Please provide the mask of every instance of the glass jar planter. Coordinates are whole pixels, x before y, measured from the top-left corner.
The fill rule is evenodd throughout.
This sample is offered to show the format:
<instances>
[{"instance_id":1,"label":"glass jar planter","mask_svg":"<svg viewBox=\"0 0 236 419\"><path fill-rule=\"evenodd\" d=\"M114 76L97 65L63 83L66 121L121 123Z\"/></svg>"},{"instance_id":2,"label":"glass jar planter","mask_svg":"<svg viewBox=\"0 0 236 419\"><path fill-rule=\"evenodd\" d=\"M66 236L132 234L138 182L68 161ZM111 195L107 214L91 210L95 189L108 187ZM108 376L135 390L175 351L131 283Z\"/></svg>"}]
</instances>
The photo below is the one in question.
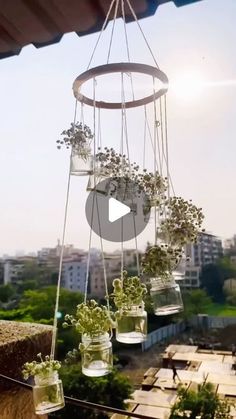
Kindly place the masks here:
<instances>
[{"instance_id":1,"label":"glass jar planter","mask_svg":"<svg viewBox=\"0 0 236 419\"><path fill-rule=\"evenodd\" d=\"M62 383L58 376L58 371L53 371L45 375L34 375L35 386L33 386L33 397L35 409L36 414L40 414L41 415L49 413L60 409L64 407L65 403L64 404L64 399Z\"/></svg>"},{"instance_id":2,"label":"glass jar planter","mask_svg":"<svg viewBox=\"0 0 236 419\"><path fill-rule=\"evenodd\" d=\"M179 285L175 283L174 279L172 277L166 280L158 278L151 278L150 281L151 288L150 289L150 295L152 299L153 306L155 315L159 316L175 314L181 312L183 309L183 305L181 293Z\"/></svg>"},{"instance_id":3,"label":"glass jar planter","mask_svg":"<svg viewBox=\"0 0 236 419\"><path fill-rule=\"evenodd\" d=\"M123 309L119 310L117 318L116 336L116 340L121 343L132 344L140 343L146 340L147 332L147 313L144 309L144 305L143 303L140 305L134 305L128 310Z\"/></svg>"},{"instance_id":4,"label":"glass jar planter","mask_svg":"<svg viewBox=\"0 0 236 419\"><path fill-rule=\"evenodd\" d=\"M112 345L110 341L110 337L108 333L103 334L98 336L91 337L87 335L82 335L82 348L80 347L82 362L82 373L87 376L94 377L98 377L106 375L110 372L113 366Z\"/></svg>"},{"instance_id":5,"label":"glass jar planter","mask_svg":"<svg viewBox=\"0 0 236 419\"><path fill-rule=\"evenodd\" d=\"M70 173L71 175L82 176L86 176L92 173L92 160L91 151L89 147L85 147L78 150L76 149L72 149L70 164Z\"/></svg>"},{"instance_id":6,"label":"glass jar planter","mask_svg":"<svg viewBox=\"0 0 236 419\"><path fill-rule=\"evenodd\" d=\"M109 193L110 177L107 176L102 174L103 173L97 174L95 172L95 176L94 174L90 174L87 186L87 189L86 189L88 192L95 191L104 195L108 195Z\"/></svg>"}]
</instances>

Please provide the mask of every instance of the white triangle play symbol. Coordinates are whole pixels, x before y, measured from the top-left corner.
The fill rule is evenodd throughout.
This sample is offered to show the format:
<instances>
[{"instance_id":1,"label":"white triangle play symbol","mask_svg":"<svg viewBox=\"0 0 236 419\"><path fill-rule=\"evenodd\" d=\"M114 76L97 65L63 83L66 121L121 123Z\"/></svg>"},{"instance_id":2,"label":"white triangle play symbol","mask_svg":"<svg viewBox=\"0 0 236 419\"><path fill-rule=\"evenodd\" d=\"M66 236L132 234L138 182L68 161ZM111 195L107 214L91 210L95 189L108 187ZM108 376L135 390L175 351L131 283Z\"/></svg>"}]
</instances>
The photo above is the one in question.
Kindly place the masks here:
<instances>
[{"instance_id":1,"label":"white triangle play symbol","mask_svg":"<svg viewBox=\"0 0 236 419\"><path fill-rule=\"evenodd\" d=\"M116 221L126 215L131 211L130 207L124 204L113 198L110 198L109 201L109 213L108 218L109 216L109 222L112 222Z\"/></svg>"}]
</instances>

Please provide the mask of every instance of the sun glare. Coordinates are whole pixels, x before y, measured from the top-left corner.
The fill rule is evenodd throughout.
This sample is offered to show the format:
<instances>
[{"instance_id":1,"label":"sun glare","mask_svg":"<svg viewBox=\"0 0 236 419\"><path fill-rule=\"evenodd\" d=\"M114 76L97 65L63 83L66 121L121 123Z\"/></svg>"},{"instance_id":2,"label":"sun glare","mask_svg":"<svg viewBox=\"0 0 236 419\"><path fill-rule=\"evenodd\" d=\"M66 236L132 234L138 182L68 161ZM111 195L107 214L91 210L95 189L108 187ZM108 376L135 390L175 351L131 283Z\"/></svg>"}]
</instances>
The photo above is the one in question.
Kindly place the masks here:
<instances>
[{"instance_id":1,"label":"sun glare","mask_svg":"<svg viewBox=\"0 0 236 419\"><path fill-rule=\"evenodd\" d=\"M170 89L177 98L186 101L191 101L195 100L199 98L203 95L204 87L204 80L201 74L192 72L188 73L178 76L170 81Z\"/></svg>"}]
</instances>

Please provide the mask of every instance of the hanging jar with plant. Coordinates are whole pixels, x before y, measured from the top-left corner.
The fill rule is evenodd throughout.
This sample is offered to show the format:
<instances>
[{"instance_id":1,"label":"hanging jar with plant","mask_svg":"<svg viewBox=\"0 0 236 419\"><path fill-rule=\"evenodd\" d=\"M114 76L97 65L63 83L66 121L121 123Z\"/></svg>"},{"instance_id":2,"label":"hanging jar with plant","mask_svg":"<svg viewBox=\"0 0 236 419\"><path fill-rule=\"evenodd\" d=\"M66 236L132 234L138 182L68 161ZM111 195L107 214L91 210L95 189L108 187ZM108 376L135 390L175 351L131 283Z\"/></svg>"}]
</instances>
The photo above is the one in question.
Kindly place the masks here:
<instances>
[{"instance_id":1,"label":"hanging jar with plant","mask_svg":"<svg viewBox=\"0 0 236 419\"><path fill-rule=\"evenodd\" d=\"M150 208L155 207L159 208L160 206L166 198L165 193L167 189L167 179L162 177L158 172L152 173L154 172L149 172L145 169L144 168L143 173L139 173L137 177L137 181L141 190L146 194L149 200L149 202Z\"/></svg>"},{"instance_id":2,"label":"hanging jar with plant","mask_svg":"<svg viewBox=\"0 0 236 419\"><path fill-rule=\"evenodd\" d=\"M113 366L112 345L110 340L111 336L111 331L113 326L113 322L110 316L110 312L106 306L99 306L95 300L92 300L78 305L77 308L76 317L69 315L65 315L65 322L63 323L63 327L67 327L70 325L74 326L77 332L81 334L81 341L79 348L81 354L82 366L82 371L84 375L92 377L98 377L106 375L111 371Z\"/></svg>"},{"instance_id":3,"label":"hanging jar with plant","mask_svg":"<svg viewBox=\"0 0 236 419\"><path fill-rule=\"evenodd\" d=\"M87 187L87 191L94 191L96 188L96 191L107 195L110 194L116 199L127 200L130 196L131 192L133 197L133 191L131 191L131 181L134 180L138 167L136 164L130 164L128 158L124 155L115 152L114 148L109 148L105 147L103 151L99 150L95 157L95 166L94 173L90 175Z\"/></svg>"},{"instance_id":4,"label":"hanging jar with plant","mask_svg":"<svg viewBox=\"0 0 236 419\"><path fill-rule=\"evenodd\" d=\"M173 248L165 244L158 244L148 249L143 257L142 262L143 273L149 276L150 294L155 315L166 315L175 314L183 310L183 304L179 285L175 281L172 272L178 265L182 257L182 248Z\"/></svg>"},{"instance_id":5,"label":"hanging jar with plant","mask_svg":"<svg viewBox=\"0 0 236 419\"><path fill-rule=\"evenodd\" d=\"M147 292L146 285L141 283L140 278L136 276L132 277L129 277L127 272L123 271L122 279L114 279L113 284L113 292L112 296L114 300L115 307L119 310L115 313L116 321L116 340L122 343L130 344L141 343L146 339L147 331L147 313L144 309L144 304L143 299Z\"/></svg>"},{"instance_id":6,"label":"hanging jar with plant","mask_svg":"<svg viewBox=\"0 0 236 419\"><path fill-rule=\"evenodd\" d=\"M32 376L34 377L33 396L35 410L36 414L41 415L49 413L63 408L65 404L64 399L62 383L58 376L58 372L61 367L61 363L59 361L53 360L48 356L46 356L44 361L40 352L38 355L40 362L34 361L25 363L23 367L22 373L25 380Z\"/></svg>"},{"instance_id":7,"label":"hanging jar with plant","mask_svg":"<svg viewBox=\"0 0 236 419\"><path fill-rule=\"evenodd\" d=\"M60 149L64 146L68 149L71 149L70 166L70 174L78 176L85 176L91 174L93 169L92 164L91 146L91 142L93 139L93 135L91 129L86 125L80 122L76 122L75 124L71 123L71 126L68 130L64 130L61 135L63 136L63 140L57 140L57 148Z\"/></svg>"}]
</instances>

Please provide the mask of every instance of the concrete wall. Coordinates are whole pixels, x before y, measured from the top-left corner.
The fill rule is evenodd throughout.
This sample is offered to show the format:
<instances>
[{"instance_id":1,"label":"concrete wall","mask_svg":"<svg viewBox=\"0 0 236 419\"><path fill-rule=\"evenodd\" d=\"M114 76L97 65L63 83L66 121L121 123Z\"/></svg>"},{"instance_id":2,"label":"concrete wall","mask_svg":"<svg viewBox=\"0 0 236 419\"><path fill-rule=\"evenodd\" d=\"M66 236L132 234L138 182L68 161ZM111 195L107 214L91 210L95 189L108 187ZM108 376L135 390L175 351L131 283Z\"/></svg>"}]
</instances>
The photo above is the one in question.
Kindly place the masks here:
<instances>
[{"instance_id":1,"label":"concrete wall","mask_svg":"<svg viewBox=\"0 0 236 419\"><path fill-rule=\"evenodd\" d=\"M25 362L29 362L36 359L36 355L40 352L44 355L49 354L50 350L52 333L52 327L38 324L6 321L0 321L0 373L9 377L22 380L22 367ZM0 377L0 419L45 419L48 417L35 415L32 396L32 392L17 385L13 384Z\"/></svg>"}]
</instances>

